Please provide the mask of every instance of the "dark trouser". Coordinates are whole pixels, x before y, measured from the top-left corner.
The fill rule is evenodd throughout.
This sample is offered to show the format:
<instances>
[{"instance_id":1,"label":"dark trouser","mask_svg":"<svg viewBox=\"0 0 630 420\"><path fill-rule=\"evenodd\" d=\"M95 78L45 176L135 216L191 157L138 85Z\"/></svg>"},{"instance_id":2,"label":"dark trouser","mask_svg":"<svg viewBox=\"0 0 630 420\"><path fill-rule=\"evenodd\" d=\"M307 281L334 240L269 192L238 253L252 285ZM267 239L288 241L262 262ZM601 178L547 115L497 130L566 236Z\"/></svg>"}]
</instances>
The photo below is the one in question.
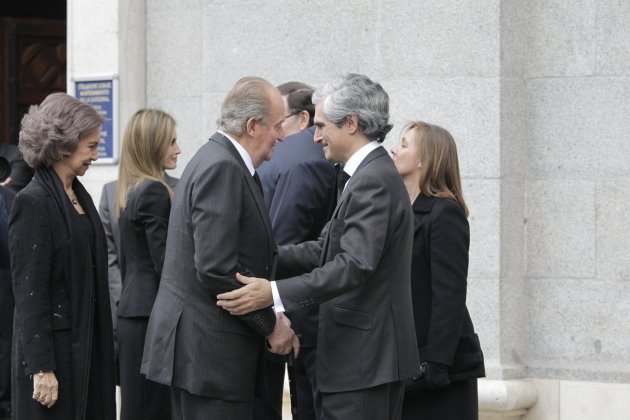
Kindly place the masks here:
<instances>
[{"instance_id":1,"label":"dark trouser","mask_svg":"<svg viewBox=\"0 0 630 420\"><path fill-rule=\"evenodd\" d=\"M264 374L259 376L258 380L265 382L256 386L257 391L252 406L252 420L282 420L282 410L284 386L285 367L286 356L268 353L265 349L264 362Z\"/></svg>"},{"instance_id":2,"label":"dark trouser","mask_svg":"<svg viewBox=\"0 0 630 420\"><path fill-rule=\"evenodd\" d=\"M410 397L405 399L403 403L403 420L414 420L418 419L429 420L445 419L454 420L478 420L478 408L477 379L472 379L463 381L454 382L446 387L432 391L428 390L419 392Z\"/></svg>"},{"instance_id":3,"label":"dark trouser","mask_svg":"<svg viewBox=\"0 0 630 420\"><path fill-rule=\"evenodd\" d=\"M316 377L315 373L316 369L316 347L301 347L299 356L295 361L295 378L297 386L298 408L298 416L299 420L324 420L322 409L321 393L317 390Z\"/></svg>"},{"instance_id":4,"label":"dark trouser","mask_svg":"<svg viewBox=\"0 0 630 420\"><path fill-rule=\"evenodd\" d=\"M175 387L171 387L171 396L172 416L173 420L251 420L251 404L247 403L233 402L210 398L194 395L185 390Z\"/></svg>"},{"instance_id":5,"label":"dark trouser","mask_svg":"<svg viewBox=\"0 0 630 420\"><path fill-rule=\"evenodd\" d=\"M350 419L373 420L399 420L401 416L404 387L401 382L395 382L361 390L333 393L328 393L322 392L322 402L324 418L327 420L346 420Z\"/></svg>"},{"instance_id":6,"label":"dark trouser","mask_svg":"<svg viewBox=\"0 0 630 420\"><path fill-rule=\"evenodd\" d=\"M167 420L171 420L170 393L170 387L150 381L140 372L148 319L144 317L128 318L119 317L117 327L121 393L121 420Z\"/></svg>"}]
</instances>

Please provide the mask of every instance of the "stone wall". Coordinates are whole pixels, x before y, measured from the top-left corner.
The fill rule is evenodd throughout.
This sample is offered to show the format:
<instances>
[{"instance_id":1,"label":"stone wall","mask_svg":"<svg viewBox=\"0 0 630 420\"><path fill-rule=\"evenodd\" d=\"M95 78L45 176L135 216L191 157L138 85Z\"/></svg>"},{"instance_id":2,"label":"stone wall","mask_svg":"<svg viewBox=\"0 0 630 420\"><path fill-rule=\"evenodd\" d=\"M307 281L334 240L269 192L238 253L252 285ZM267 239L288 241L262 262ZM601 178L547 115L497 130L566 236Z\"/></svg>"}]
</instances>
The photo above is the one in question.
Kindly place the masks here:
<instances>
[{"instance_id":1,"label":"stone wall","mask_svg":"<svg viewBox=\"0 0 630 420\"><path fill-rule=\"evenodd\" d=\"M394 128L385 143L388 148L398 140L404 122L416 118L439 124L450 130L458 143L472 235L468 304L485 353L490 380L532 378L546 390L547 379L560 388L573 380L602 390L600 382L630 383L630 233L630 218L624 212L630 205L630 1L494 0L423 1L383 0L314 1L246 0L236 1L196 0L135 0L131 2L112 0L91 4L69 1L69 77L114 71L120 74L122 127L135 106L158 106L173 114L178 122L178 139L183 151L176 174L213 131L221 101L234 82L244 75L259 75L276 84L295 79L318 85L342 72L362 72L382 83L390 95ZM92 169L84 179L97 200L102 182L115 178L115 165Z\"/></svg>"}]
</instances>

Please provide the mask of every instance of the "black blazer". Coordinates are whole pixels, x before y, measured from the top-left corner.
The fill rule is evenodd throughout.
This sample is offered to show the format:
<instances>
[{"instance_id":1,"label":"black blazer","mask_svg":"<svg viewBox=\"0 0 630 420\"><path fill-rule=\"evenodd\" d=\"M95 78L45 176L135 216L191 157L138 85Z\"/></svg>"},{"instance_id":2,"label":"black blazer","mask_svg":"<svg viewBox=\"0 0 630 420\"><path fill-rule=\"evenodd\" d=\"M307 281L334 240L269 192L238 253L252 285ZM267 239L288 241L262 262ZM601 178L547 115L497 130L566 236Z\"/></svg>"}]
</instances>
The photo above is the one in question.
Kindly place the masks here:
<instances>
[{"instance_id":1,"label":"black blazer","mask_svg":"<svg viewBox=\"0 0 630 420\"><path fill-rule=\"evenodd\" d=\"M117 312L119 317L149 317L158 290L164 259L169 215L171 204L169 193L165 185L155 180L145 180L131 190L128 194L126 207L121 213L119 221L121 251L120 256L120 264L122 284L122 290Z\"/></svg>"},{"instance_id":2,"label":"black blazer","mask_svg":"<svg viewBox=\"0 0 630 420\"><path fill-rule=\"evenodd\" d=\"M413 204L414 218L414 232L412 270L412 293L416 334L421 362L427 361L443 363L449 366L449 375L452 381L484 376L484 365L482 352L466 304L469 239L469 225L464 213L457 203L451 199L430 197L419 195Z\"/></svg>"},{"instance_id":3,"label":"black blazer","mask_svg":"<svg viewBox=\"0 0 630 420\"><path fill-rule=\"evenodd\" d=\"M164 265L158 293L149 321L141 371L152 381L184 389L195 395L232 401L249 402L253 399L256 375L265 337L273 331L277 319L271 307L240 316L234 316L216 305L216 295L242 286L235 278L235 272L266 278L270 275L276 252L271 226L260 190L235 147L225 136L217 132L193 157L187 165L177 187L170 216Z\"/></svg>"},{"instance_id":4,"label":"black blazer","mask_svg":"<svg viewBox=\"0 0 630 420\"><path fill-rule=\"evenodd\" d=\"M122 285L119 258L120 248L120 236L118 220L115 216L115 208L117 181L112 181L104 185L99 205L99 214L104 228L107 241L108 251L108 276L111 306L113 321L114 331L116 331L117 309L120 299ZM177 184L178 179L170 176L165 172L164 177L165 182L174 190Z\"/></svg>"}]
</instances>

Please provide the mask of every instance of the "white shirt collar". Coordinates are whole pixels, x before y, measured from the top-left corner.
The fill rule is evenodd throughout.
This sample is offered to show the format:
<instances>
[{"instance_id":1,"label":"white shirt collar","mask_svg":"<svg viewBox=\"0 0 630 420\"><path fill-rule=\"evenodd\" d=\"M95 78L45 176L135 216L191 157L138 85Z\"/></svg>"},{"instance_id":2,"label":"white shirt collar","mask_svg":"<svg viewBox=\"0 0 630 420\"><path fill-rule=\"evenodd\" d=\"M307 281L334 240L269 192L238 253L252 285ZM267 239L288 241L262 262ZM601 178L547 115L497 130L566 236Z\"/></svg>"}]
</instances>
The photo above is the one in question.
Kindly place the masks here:
<instances>
[{"instance_id":1,"label":"white shirt collar","mask_svg":"<svg viewBox=\"0 0 630 420\"><path fill-rule=\"evenodd\" d=\"M381 146L381 145L377 140L373 140L362 147L353 154L348 160L344 166L343 171L352 176L362 162L367 156L371 152L377 148Z\"/></svg>"},{"instance_id":2,"label":"white shirt collar","mask_svg":"<svg viewBox=\"0 0 630 420\"><path fill-rule=\"evenodd\" d=\"M244 147L229 135L219 129L218 132L228 138L235 147L239 153L247 167L251 175L253 176L255 172L255 168L251 157Z\"/></svg>"}]
</instances>

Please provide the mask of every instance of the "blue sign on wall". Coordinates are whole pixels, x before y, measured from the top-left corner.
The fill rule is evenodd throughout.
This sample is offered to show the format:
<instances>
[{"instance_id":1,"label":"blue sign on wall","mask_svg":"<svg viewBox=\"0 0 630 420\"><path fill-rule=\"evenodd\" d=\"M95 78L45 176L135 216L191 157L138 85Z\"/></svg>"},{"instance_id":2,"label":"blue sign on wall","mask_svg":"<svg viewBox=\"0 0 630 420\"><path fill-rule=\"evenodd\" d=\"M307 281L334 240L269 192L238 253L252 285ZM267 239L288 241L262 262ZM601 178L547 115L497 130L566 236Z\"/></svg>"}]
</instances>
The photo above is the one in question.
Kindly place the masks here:
<instances>
[{"instance_id":1,"label":"blue sign on wall","mask_svg":"<svg viewBox=\"0 0 630 420\"><path fill-rule=\"evenodd\" d=\"M115 77L109 78L75 79L74 84L74 93L76 98L92 106L103 116L104 120L101 131L101 143L99 146L99 160L95 163L115 163L118 156L117 131L117 81Z\"/></svg>"}]
</instances>

